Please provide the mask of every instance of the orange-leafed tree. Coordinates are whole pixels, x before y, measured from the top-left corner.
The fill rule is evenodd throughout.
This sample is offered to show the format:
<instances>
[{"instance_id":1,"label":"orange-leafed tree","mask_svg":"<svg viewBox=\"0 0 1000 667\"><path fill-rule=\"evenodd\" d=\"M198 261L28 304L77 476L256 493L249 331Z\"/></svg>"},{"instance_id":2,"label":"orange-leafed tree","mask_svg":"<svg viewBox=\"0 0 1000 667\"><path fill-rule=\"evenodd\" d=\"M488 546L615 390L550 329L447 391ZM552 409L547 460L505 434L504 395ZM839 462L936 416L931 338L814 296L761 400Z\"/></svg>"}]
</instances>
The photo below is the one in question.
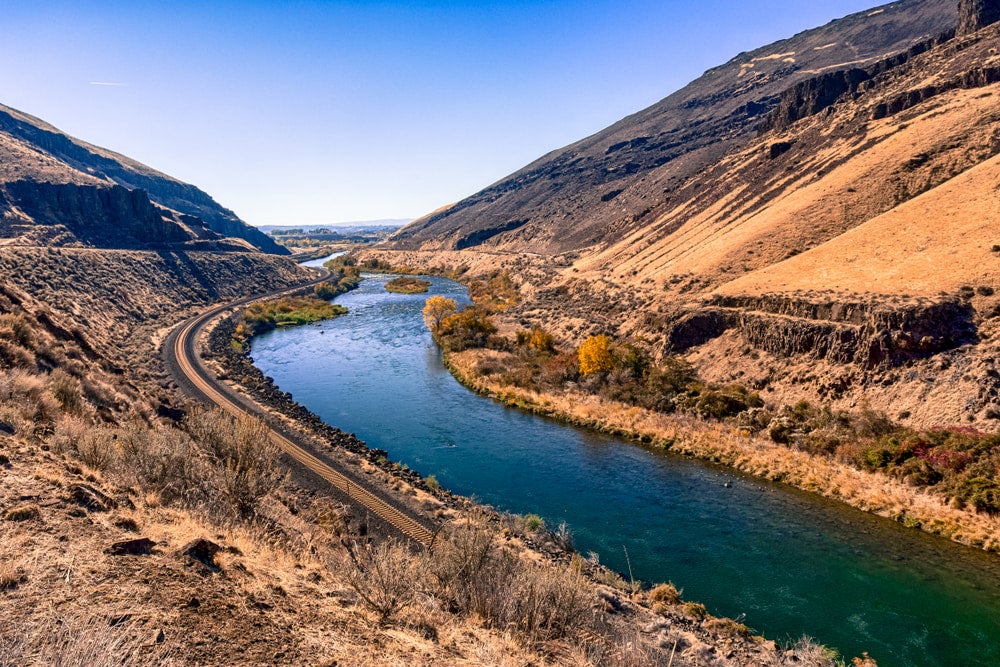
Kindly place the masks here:
<instances>
[{"instance_id":1,"label":"orange-leafed tree","mask_svg":"<svg viewBox=\"0 0 1000 667\"><path fill-rule=\"evenodd\" d=\"M605 335L591 336L582 344L577 353L581 375L587 376L595 374L611 372L615 367L615 359L613 351L611 338Z\"/></svg>"},{"instance_id":2,"label":"orange-leafed tree","mask_svg":"<svg viewBox=\"0 0 1000 667\"><path fill-rule=\"evenodd\" d=\"M440 330L443 321L456 313L458 309L458 303L453 299L441 296L431 296L426 302L422 312L425 324L430 328L432 332L436 333Z\"/></svg>"}]
</instances>

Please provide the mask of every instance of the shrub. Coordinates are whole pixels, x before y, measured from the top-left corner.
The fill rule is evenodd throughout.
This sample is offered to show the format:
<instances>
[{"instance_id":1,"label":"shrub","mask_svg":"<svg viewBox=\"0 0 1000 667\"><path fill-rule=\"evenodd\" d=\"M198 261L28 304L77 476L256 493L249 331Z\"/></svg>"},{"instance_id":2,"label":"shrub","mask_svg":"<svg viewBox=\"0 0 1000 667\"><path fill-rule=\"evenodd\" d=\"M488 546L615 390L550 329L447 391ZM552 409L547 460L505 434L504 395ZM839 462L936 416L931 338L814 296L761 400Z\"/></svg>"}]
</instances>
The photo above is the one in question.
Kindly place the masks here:
<instances>
[{"instance_id":1,"label":"shrub","mask_svg":"<svg viewBox=\"0 0 1000 667\"><path fill-rule=\"evenodd\" d=\"M28 350L24 348L6 340L0 339L0 367L29 369L34 368L36 364L34 355Z\"/></svg>"},{"instance_id":2,"label":"shrub","mask_svg":"<svg viewBox=\"0 0 1000 667\"><path fill-rule=\"evenodd\" d=\"M519 347L526 347L537 352L545 354L551 354L556 351L554 337L543 329L539 327L535 327L530 330L518 331L516 338L516 342Z\"/></svg>"},{"instance_id":3,"label":"shrub","mask_svg":"<svg viewBox=\"0 0 1000 667\"><path fill-rule=\"evenodd\" d=\"M215 471L216 483L229 509L244 518L252 516L263 497L280 486L284 478L279 465L280 450L270 441L270 430L264 422L249 416L234 417L220 410L213 410L193 413L187 420L187 430L206 453Z\"/></svg>"},{"instance_id":4,"label":"shrub","mask_svg":"<svg viewBox=\"0 0 1000 667\"><path fill-rule=\"evenodd\" d=\"M65 412L76 414L80 413L82 409L82 393L80 381L60 369L56 369L50 375L48 380L49 388L55 398Z\"/></svg>"},{"instance_id":5,"label":"shrub","mask_svg":"<svg viewBox=\"0 0 1000 667\"><path fill-rule=\"evenodd\" d=\"M648 354L633 343L626 342L615 344L612 351L614 362L614 368L625 372L631 379L638 379L644 377L651 364L651 361Z\"/></svg>"},{"instance_id":6,"label":"shrub","mask_svg":"<svg viewBox=\"0 0 1000 667\"><path fill-rule=\"evenodd\" d=\"M706 608L703 604L694 602L687 602L683 604L682 609L685 615L696 620L702 620L708 617L708 613Z\"/></svg>"},{"instance_id":7,"label":"shrub","mask_svg":"<svg viewBox=\"0 0 1000 667\"><path fill-rule=\"evenodd\" d=\"M750 636L750 631L748 627L729 618L714 618L706 623L706 629L710 632L721 637L743 637L745 638Z\"/></svg>"},{"instance_id":8,"label":"shrub","mask_svg":"<svg viewBox=\"0 0 1000 667\"><path fill-rule=\"evenodd\" d=\"M972 506L978 511L990 514L1000 514L1000 487L995 480L982 477L976 477L963 481L958 488L958 497Z\"/></svg>"},{"instance_id":9,"label":"shrub","mask_svg":"<svg viewBox=\"0 0 1000 667\"><path fill-rule=\"evenodd\" d=\"M545 524L544 520L536 514L529 514L524 516L523 522L525 529L531 532L536 532L541 529L544 528Z\"/></svg>"},{"instance_id":10,"label":"shrub","mask_svg":"<svg viewBox=\"0 0 1000 667\"><path fill-rule=\"evenodd\" d=\"M885 413L874 411L866 407L861 412L855 420L855 430L858 435L862 437L871 437L878 438L887 436L897 431L898 429L897 425L889 419Z\"/></svg>"},{"instance_id":11,"label":"shrub","mask_svg":"<svg viewBox=\"0 0 1000 667\"><path fill-rule=\"evenodd\" d=\"M677 394L686 390L688 386L697 381L697 374L693 366L682 357L670 356L663 359L659 364L650 367L646 383L648 388L665 393Z\"/></svg>"},{"instance_id":12,"label":"shrub","mask_svg":"<svg viewBox=\"0 0 1000 667\"><path fill-rule=\"evenodd\" d=\"M802 636L794 645L790 651L795 658L802 663L816 667L836 667L843 664L837 651L819 644L809 637Z\"/></svg>"},{"instance_id":13,"label":"shrub","mask_svg":"<svg viewBox=\"0 0 1000 667\"><path fill-rule=\"evenodd\" d=\"M442 537L428 553L423 562L423 567L433 593L444 602L446 607L456 613L460 611L477 614L489 622L499 617L501 608L509 603L506 596L516 563L509 553L497 547L495 533L491 530L480 529L472 521L468 521Z\"/></svg>"},{"instance_id":14,"label":"shrub","mask_svg":"<svg viewBox=\"0 0 1000 667\"><path fill-rule=\"evenodd\" d=\"M519 302L520 294L510 274L506 271L494 273L485 280L475 280L470 282L468 287L470 296L475 303L488 311L503 311Z\"/></svg>"},{"instance_id":15,"label":"shrub","mask_svg":"<svg viewBox=\"0 0 1000 667\"><path fill-rule=\"evenodd\" d=\"M541 377L546 382L558 386L562 385L566 382L575 381L579 378L579 361L577 355L570 353L558 353L543 364Z\"/></svg>"},{"instance_id":16,"label":"shrub","mask_svg":"<svg viewBox=\"0 0 1000 667\"><path fill-rule=\"evenodd\" d=\"M85 431L76 444L77 455L83 463L97 470L110 470L117 460L116 440L118 436L115 429L105 428L95 428Z\"/></svg>"},{"instance_id":17,"label":"shrub","mask_svg":"<svg viewBox=\"0 0 1000 667\"><path fill-rule=\"evenodd\" d=\"M734 416L752 408L763 407L763 401L757 394L748 392L745 388L737 386L731 386L720 389L711 389L703 391L693 402L692 411L702 417L720 419Z\"/></svg>"},{"instance_id":18,"label":"shrub","mask_svg":"<svg viewBox=\"0 0 1000 667\"><path fill-rule=\"evenodd\" d=\"M314 293L317 298L325 300L333 299L340 294L336 284L329 282L322 282L314 286Z\"/></svg>"},{"instance_id":19,"label":"shrub","mask_svg":"<svg viewBox=\"0 0 1000 667\"><path fill-rule=\"evenodd\" d=\"M192 503L209 500L211 493L210 488L211 472L207 466L204 454L196 448L190 438L183 433L173 429L153 431L138 422L120 429L116 433L121 472L137 482L145 489L156 493L164 505L183 500Z\"/></svg>"},{"instance_id":20,"label":"shrub","mask_svg":"<svg viewBox=\"0 0 1000 667\"><path fill-rule=\"evenodd\" d=\"M606 335L591 336L582 344L577 352L579 363L579 371L582 376L611 373L615 368L615 360L612 351L612 339Z\"/></svg>"},{"instance_id":21,"label":"shrub","mask_svg":"<svg viewBox=\"0 0 1000 667\"><path fill-rule=\"evenodd\" d=\"M497 329L485 310L475 306L471 306L444 318L438 327L437 334L443 347L450 351L460 351L471 348L480 348L486 346L492 334L496 333Z\"/></svg>"},{"instance_id":22,"label":"shrub","mask_svg":"<svg viewBox=\"0 0 1000 667\"><path fill-rule=\"evenodd\" d=\"M394 541L386 541L375 545L368 543L363 544L353 543L348 550L352 567L348 569L347 576L348 583L367 607L379 615L379 623L385 623L393 616L411 604L415 598L414 579L414 558L402 545Z\"/></svg>"},{"instance_id":23,"label":"shrub","mask_svg":"<svg viewBox=\"0 0 1000 667\"><path fill-rule=\"evenodd\" d=\"M587 580L580 574L570 569L551 570L552 568L532 564L526 566L514 583L513 592L515 604L510 617L504 620L516 627L534 642L550 641L577 635L580 629L587 626L592 607L593 596Z\"/></svg>"},{"instance_id":24,"label":"shrub","mask_svg":"<svg viewBox=\"0 0 1000 667\"><path fill-rule=\"evenodd\" d=\"M470 521L445 536L422 561L431 591L454 613L462 612L476 615L491 627L516 629L531 641L548 641L576 635L589 624L593 593L588 582L573 568L558 571L522 561L498 544L495 531L490 528L481 528Z\"/></svg>"},{"instance_id":25,"label":"shrub","mask_svg":"<svg viewBox=\"0 0 1000 667\"><path fill-rule=\"evenodd\" d=\"M0 335L6 334L20 347L29 349L33 349L35 344L35 335L31 324L23 314L5 314L0 316Z\"/></svg>"},{"instance_id":26,"label":"shrub","mask_svg":"<svg viewBox=\"0 0 1000 667\"><path fill-rule=\"evenodd\" d=\"M648 594L650 601L667 605L678 605L681 601L681 595L676 586L671 583L664 583L653 588Z\"/></svg>"},{"instance_id":27,"label":"shrub","mask_svg":"<svg viewBox=\"0 0 1000 667\"><path fill-rule=\"evenodd\" d=\"M574 540L572 532L565 521L559 524L557 528L549 533L549 538L560 550L570 553L574 551Z\"/></svg>"}]
</instances>

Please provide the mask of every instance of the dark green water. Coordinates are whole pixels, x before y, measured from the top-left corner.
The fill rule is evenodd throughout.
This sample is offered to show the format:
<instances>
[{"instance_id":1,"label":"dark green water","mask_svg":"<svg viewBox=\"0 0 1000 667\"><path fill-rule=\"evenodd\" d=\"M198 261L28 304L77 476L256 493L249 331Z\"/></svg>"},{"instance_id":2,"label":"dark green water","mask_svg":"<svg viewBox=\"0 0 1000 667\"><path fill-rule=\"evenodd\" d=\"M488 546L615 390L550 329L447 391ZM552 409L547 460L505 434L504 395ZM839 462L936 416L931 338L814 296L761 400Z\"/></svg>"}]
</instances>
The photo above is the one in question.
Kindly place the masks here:
<instances>
[{"instance_id":1,"label":"dark green water","mask_svg":"<svg viewBox=\"0 0 1000 667\"><path fill-rule=\"evenodd\" d=\"M441 364L440 355L423 326L420 311L427 295L396 295L384 291L385 276L370 276L358 290L337 299L351 314L323 324L272 332L253 341L253 357L262 371L329 423L353 433L424 474L434 474L446 488L513 512L541 514L551 526L566 520L582 553L597 552L605 564L627 573L626 548L637 580L675 582L689 599L703 602L715 614L739 618L754 630L778 641L808 635L851 656L869 650L882 667L936 665L1000 665L1000 559L793 490L734 475L719 468L645 450L632 444L507 409L462 388ZM434 278L431 293L466 299L462 285Z\"/></svg>"}]
</instances>

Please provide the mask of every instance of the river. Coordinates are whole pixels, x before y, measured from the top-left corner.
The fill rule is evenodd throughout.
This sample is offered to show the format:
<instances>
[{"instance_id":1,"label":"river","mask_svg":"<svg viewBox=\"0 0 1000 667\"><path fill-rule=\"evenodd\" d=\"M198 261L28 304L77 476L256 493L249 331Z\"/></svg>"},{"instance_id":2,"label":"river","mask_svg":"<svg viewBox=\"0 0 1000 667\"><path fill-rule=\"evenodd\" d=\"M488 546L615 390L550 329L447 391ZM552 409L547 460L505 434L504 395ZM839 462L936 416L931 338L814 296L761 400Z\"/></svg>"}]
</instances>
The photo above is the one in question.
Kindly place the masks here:
<instances>
[{"instance_id":1,"label":"river","mask_svg":"<svg viewBox=\"0 0 1000 667\"><path fill-rule=\"evenodd\" d=\"M359 289L337 298L350 314L318 325L276 330L254 339L251 349L256 365L296 399L331 424L352 433L426 476L432 474L448 489L508 511L540 514L551 527L566 521L580 553L596 552L605 565L648 582L673 581L689 600L704 602L711 613L739 619L756 632L784 642L806 634L850 657L868 650L881 666L1000 665L1000 559L798 491L510 409L469 392L451 377L423 324L420 311L427 296L441 294L467 302L464 286L435 277L429 294L401 295L384 291L390 276L367 276Z\"/></svg>"}]
</instances>

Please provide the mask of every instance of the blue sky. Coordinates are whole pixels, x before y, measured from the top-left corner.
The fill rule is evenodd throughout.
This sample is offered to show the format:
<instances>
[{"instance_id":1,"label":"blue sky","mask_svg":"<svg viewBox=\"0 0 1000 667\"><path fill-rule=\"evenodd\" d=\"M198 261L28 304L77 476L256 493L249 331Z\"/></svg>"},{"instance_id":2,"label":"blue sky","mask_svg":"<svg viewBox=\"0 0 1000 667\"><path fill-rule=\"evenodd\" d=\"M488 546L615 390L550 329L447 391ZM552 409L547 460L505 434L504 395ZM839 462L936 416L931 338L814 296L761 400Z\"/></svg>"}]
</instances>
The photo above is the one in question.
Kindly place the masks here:
<instances>
[{"instance_id":1,"label":"blue sky","mask_svg":"<svg viewBox=\"0 0 1000 667\"><path fill-rule=\"evenodd\" d=\"M76 137L120 152L202 188L252 224L323 224L354 220L417 216L477 191L549 151L575 141L653 103L737 54L878 3L864 0L711 0L676 2L662 0L354 1L176 1L6 0L3 9L5 67L0 70L0 102L44 119Z\"/></svg>"}]
</instances>

